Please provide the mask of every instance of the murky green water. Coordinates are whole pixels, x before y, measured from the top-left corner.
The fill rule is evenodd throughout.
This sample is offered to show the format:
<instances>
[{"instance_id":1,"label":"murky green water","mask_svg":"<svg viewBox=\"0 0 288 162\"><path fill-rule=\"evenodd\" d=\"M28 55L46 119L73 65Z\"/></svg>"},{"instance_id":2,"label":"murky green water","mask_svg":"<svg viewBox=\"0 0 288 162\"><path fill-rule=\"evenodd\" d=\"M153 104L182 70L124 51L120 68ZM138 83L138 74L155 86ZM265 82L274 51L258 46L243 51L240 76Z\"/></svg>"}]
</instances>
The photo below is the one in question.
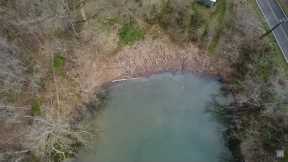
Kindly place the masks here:
<instances>
[{"instance_id":1,"label":"murky green water","mask_svg":"<svg viewBox=\"0 0 288 162\"><path fill-rule=\"evenodd\" d=\"M214 80L206 79L191 75L180 75L162 74L153 76L148 79L128 81L111 88L108 99L108 103L103 113L93 122L98 122L99 127L104 130L97 142L91 150L82 150L78 156L77 162L220 162L223 157L230 156L228 152L221 135L223 129L207 111L207 106L212 99L213 95L219 94L220 88L220 84Z\"/></svg>"}]
</instances>

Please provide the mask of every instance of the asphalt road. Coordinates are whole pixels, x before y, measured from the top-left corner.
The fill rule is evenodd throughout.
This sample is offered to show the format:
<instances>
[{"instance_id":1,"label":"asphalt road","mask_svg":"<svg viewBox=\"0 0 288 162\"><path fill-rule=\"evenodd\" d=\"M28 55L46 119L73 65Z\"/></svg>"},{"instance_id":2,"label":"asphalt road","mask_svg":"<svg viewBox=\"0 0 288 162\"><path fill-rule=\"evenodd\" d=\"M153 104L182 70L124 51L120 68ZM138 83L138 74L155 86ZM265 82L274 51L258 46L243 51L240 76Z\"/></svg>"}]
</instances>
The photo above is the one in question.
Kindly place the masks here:
<instances>
[{"instance_id":1,"label":"asphalt road","mask_svg":"<svg viewBox=\"0 0 288 162\"><path fill-rule=\"evenodd\" d=\"M281 21L279 20L287 19L287 17L283 10L282 9L275 0L256 0L259 7L267 22L270 27L271 28L278 24ZM285 58L287 63L288 63L288 22L284 22L277 28L273 31L273 34Z\"/></svg>"}]
</instances>

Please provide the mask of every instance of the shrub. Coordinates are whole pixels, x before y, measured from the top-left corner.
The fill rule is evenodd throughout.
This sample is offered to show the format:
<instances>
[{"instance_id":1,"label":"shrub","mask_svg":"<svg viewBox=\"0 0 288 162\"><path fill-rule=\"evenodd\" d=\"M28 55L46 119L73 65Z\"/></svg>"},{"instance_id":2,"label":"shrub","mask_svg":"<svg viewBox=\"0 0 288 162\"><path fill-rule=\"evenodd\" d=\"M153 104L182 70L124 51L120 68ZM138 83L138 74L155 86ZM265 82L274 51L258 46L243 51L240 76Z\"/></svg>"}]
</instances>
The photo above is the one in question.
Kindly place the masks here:
<instances>
[{"instance_id":1,"label":"shrub","mask_svg":"<svg viewBox=\"0 0 288 162\"><path fill-rule=\"evenodd\" d=\"M132 23L127 24L123 25L119 32L120 42L121 43L125 45L130 45L142 39L144 39L144 35L145 35L143 30L137 25Z\"/></svg>"},{"instance_id":2,"label":"shrub","mask_svg":"<svg viewBox=\"0 0 288 162\"><path fill-rule=\"evenodd\" d=\"M37 116L41 115L41 104L39 99L34 99L33 103L32 101L31 111L32 109L32 114L33 116Z\"/></svg>"},{"instance_id":3,"label":"shrub","mask_svg":"<svg viewBox=\"0 0 288 162\"><path fill-rule=\"evenodd\" d=\"M59 54L55 56L53 60L53 68L56 73L62 73L63 71L64 66L65 62L65 58L60 54Z\"/></svg>"}]
</instances>

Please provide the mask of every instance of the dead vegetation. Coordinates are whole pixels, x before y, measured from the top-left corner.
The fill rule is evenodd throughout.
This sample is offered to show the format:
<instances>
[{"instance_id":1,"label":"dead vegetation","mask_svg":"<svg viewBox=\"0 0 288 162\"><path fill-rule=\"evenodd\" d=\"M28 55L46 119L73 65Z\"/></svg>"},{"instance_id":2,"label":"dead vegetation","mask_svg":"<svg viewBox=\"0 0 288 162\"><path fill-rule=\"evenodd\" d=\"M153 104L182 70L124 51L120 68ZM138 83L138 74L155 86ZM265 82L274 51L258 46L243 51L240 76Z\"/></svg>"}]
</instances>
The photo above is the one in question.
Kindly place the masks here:
<instances>
[{"instance_id":1,"label":"dead vegetation","mask_svg":"<svg viewBox=\"0 0 288 162\"><path fill-rule=\"evenodd\" d=\"M27 70L22 61L20 57L21 55L17 48L15 46L9 45L4 39L0 40L0 54L1 52L0 59L0 87L4 87L0 89L0 94L2 102L13 100L13 96L16 96L20 94L24 88L25 82L27 79L25 74Z\"/></svg>"},{"instance_id":2,"label":"dead vegetation","mask_svg":"<svg viewBox=\"0 0 288 162\"><path fill-rule=\"evenodd\" d=\"M33 120L33 125L31 129L30 128L30 133L26 135L27 137L26 143L24 145L38 157L42 157L39 160L48 162L61 161L74 156L80 146L88 145L90 137L96 136L90 132L82 130L78 127L74 126L71 130L71 124L63 119L57 118L59 119L47 119L39 117L30 117L34 119Z\"/></svg>"},{"instance_id":3,"label":"dead vegetation","mask_svg":"<svg viewBox=\"0 0 288 162\"><path fill-rule=\"evenodd\" d=\"M127 79L139 76L147 75L164 71L182 71L205 72L216 75L221 75L225 76L229 72L229 68L223 68L224 62L215 58L210 58L205 52L200 50L197 46L191 44L184 46L186 47L176 45L167 37L165 38L160 31L161 38L150 38L153 36L146 35L146 39L130 47L125 47L116 55L108 56L95 55L92 51L97 51L94 46L86 46L82 49L77 50L77 53L81 54L79 58L79 63L84 63L80 65L81 72L80 75L83 80L80 81L83 92L90 93L105 83L113 80L122 79ZM155 35L155 31L151 32L156 36Z\"/></svg>"}]
</instances>

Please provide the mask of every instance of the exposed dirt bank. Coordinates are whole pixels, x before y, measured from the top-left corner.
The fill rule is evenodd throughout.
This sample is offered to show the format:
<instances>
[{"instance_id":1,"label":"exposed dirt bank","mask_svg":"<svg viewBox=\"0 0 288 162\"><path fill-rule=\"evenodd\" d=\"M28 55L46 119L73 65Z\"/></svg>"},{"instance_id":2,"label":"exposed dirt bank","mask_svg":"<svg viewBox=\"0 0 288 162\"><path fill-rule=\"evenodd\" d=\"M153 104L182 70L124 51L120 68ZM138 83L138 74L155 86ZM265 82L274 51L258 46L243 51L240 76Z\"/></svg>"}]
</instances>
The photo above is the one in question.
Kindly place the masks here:
<instances>
[{"instance_id":1,"label":"exposed dirt bank","mask_svg":"<svg viewBox=\"0 0 288 162\"><path fill-rule=\"evenodd\" d=\"M171 41L168 37L164 35L160 38L153 38L149 36L144 40L132 46L126 46L121 49L115 54L108 57L99 55L97 53L97 49L93 44L89 44L81 49L77 50L76 53L81 53L79 58L79 76L82 92L89 94L94 94L95 90L96 89L106 83L112 81L131 78L145 76L165 71L188 71L198 73L207 73L213 75L221 76L227 80L231 70L229 65L220 58L209 56L207 52L201 49L192 43L187 43L184 45L177 45Z\"/></svg>"}]
</instances>

